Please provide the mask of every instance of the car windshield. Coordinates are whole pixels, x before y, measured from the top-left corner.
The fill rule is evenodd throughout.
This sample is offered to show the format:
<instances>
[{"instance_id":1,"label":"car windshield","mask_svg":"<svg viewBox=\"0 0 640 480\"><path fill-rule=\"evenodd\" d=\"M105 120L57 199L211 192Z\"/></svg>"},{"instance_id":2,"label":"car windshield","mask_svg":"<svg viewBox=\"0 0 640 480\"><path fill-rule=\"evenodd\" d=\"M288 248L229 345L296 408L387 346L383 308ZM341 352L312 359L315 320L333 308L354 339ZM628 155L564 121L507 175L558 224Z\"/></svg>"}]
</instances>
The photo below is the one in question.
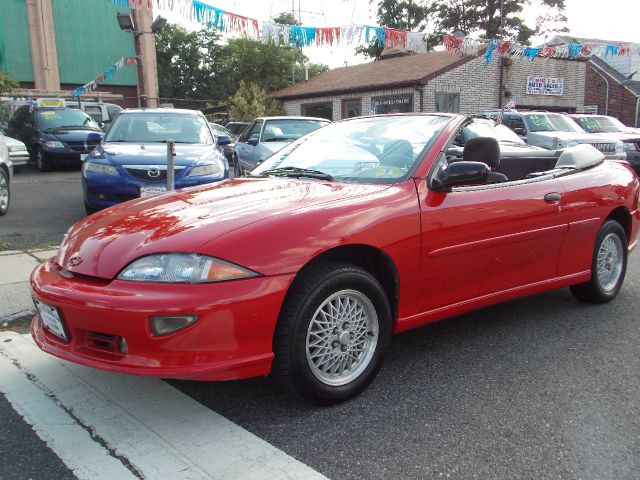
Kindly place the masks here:
<instances>
[{"instance_id":1,"label":"car windshield","mask_svg":"<svg viewBox=\"0 0 640 480\"><path fill-rule=\"evenodd\" d=\"M530 131L534 132L543 131L555 131L578 132L582 132L582 129L567 117L560 114L528 114L524 116L528 125Z\"/></svg>"},{"instance_id":2,"label":"car windshield","mask_svg":"<svg viewBox=\"0 0 640 480\"><path fill-rule=\"evenodd\" d=\"M213 144L214 140L205 120L197 115L166 112L144 112L126 113L122 112L115 120L106 137L106 142L158 143L163 143L170 139L177 143L198 144Z\"/></svg>"},{"instance_id":3,"label":"car windshield","mask_svg":"<svg viewBox=\"0 0 640 480\"><path fill-rule=\"evenodd\" d=\"M100 130L99 126L90 116L79 110L71 109L50 109L48 110L36 110L35 117L36 125L43 130L69 128L87 128L96 130Z\"/></svg>"},{"instance_id":4,"label":"car windshield","mask_svg":"<svg viewBox=\"0 0 640 480\"><path fill-rule=\"evenodd\" d=\"M252 171L250 175L279 175L322 178L322 176L343 182L354 183L373 183L392 184L405 180L451 119L449 116L427 115L390 115L367 117L331 124L308 135L278 151Z\"/></svg>"},{"instance_id":5,"label":"car windshield","mask_svg":"<svg viewBox=\"0 0 640 480\"><path fill-rule=\"evenodd\" d=\"M329 124L329 121L315 120L293 119L278 119L274 120L266 120L262 136L262 142L292 141L295 140L319 128Z\"/></svg>"},{"instance_id":6,"label":"car windshield","mask_svg":"<svg viewBox=\"0 0 640 480\"><path fill-rule=\"evenodd\" d=\"M525 143L517 134L507 127L501 124L493 125L490 122L475 122L467 126L463 129L463 133L465 140L469 140L470 138L481 137L489 137L494 138L500 141L523 144Z\"/></svg>"},{"instance_id":7,"label":"car windshield","mask_svg":"<svg viewBox=\"0 0 640 480\"><path fill-rule=\"evenodd\" d=\"M215 136L216 135L223 135L232 136L231 132L221 125L214 123L209 123L210 126Z\"/></svg>"},{"instance_id":8,"label":"car windshield","mask_svg":"<svg viewBox=\"0 0 640 480\"><path fill-rule=\"evenodd\" d=\"M590 133L617 132L621 132L626 129L625 125L620 122L615 118L603 116L584 116L576 118L580 126L586 131Z\"/></svg>"}]
</instances>

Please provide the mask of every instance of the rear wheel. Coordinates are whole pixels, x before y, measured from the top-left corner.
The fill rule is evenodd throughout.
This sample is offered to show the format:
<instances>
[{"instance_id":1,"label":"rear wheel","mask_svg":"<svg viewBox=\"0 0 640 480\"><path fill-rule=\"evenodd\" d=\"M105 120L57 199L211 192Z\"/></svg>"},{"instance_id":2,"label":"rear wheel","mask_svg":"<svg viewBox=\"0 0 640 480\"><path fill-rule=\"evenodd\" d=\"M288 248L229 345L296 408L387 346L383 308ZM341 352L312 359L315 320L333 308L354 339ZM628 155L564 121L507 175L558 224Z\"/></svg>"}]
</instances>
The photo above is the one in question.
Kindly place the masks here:
<instances>
[{"instance_id":1,"label":"rear wheel","mask_svg":"<svg viewBox=\"0 0 640 480\"><path fill-rule=\"evenodd\" d=\"M319 404L330 404L342 402L360 393L373 381L382 363L383 357L391 332L391 315L388 300L379 282L365 270L348 264L333 262L315 268L301 277L294 285L281 314L274 338L275 359L272 374L289 392Z\"/></svg>"},{"instance_id":2,"label":"rear wheel","mask_svg":"<svg viewBox=\"0 0 640 480\"><path fill-rule=\"evenodd\" d=\"M35 152L36 164L40 172L44 172L49 171L51 167L51 163L44 151L38 147Z\"/></svg>"},{"instance_id":3,"label":"rear wheel","mask_svg":"<svg viewBox=\"0 0 640 480\"><path fill-rule=\"evenodd\" d=\"M627 240L625 231L619 223L613 220L607 220L598 233L596 238L592 260L591 277L589 281L582 284L572 286L571 291L576 298L584 302L597 303L606 303L616 297L623 283L626 272L627 260Z\"/></svg>"},{"instance_id":4,"label":"rear wheel","mask_svg":"<svg viewBox=\"0 0 640 480\"><path fill-rule=\"evenodd\" d=\"M0 217L6 214L9 208L10 202L10 190L9 177L7 173L4 169L0 168Z\"/></svg>"}]
</instances>

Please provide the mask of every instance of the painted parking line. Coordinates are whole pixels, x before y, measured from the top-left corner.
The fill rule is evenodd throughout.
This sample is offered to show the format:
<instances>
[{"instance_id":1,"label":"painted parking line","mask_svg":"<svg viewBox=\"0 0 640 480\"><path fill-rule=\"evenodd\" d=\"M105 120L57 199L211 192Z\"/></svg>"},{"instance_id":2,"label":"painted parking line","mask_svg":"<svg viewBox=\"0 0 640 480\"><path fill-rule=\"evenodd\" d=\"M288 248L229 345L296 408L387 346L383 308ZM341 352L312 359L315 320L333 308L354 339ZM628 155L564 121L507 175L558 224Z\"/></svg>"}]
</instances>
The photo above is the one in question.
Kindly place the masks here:
<instances>
[{"instance_id":1,"label":"painted parking line","mask_svg":"<svg viewBox=\"0 0 640 480\"><path fill-rule=\"evenodd\" d=\"M158 379L123 375L86 368L50 356L40 351L29 336L3 331L0 335L0 390L37 433L74 473L79 478L96 478L249 479L325 479L322 475Z\"/></svg>"}]
</instances>

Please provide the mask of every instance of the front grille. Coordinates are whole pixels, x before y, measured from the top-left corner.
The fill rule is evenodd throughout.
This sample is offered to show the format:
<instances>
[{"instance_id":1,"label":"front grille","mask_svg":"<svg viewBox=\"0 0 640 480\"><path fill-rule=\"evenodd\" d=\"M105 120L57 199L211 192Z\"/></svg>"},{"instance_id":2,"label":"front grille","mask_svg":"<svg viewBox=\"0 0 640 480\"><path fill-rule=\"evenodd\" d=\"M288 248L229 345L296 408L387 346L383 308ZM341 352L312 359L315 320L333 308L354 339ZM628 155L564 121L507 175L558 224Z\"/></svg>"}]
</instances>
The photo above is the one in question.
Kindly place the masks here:
<instances>
[{"instance_id":1,"label":"front grille","mask_svg":"<svg viewBox=\"0 0 640 480\"><path fill-rule=\"evenodd\" d=\"M591 143L592 146L600 151L604 153L615 153L615 144L613 143Z\"/></svg>"},{"instance_id":2,"label":"front grille","mask_svg":"<svg viewBox=\"0 0 640 480\"><path fill-rule=\"evenodd\" d=\"M125 170L131 175L136 178L149 182L166 182L167 176L167 172L166 167L159 168L159 167L150 166L148 167L125 167ZM174 178L177 177L179 173L184 167L174 167Z\"/></svg>"},{"instance_id":3,"label":"front grille","mask_svg":"<svg viewBox=\"0 0 640 480\"><path fill-rule=\"evenodd\" d=\"M83 153L88 153L92 151L99 143L99 141L92 140L94 141L69 141L65 142L69 148L76 152Z\"/></svg>"},{"instance_id":4,"label":"front grille","mask_svg":"<svg viewBox=\"0 0 640 480\"><path fill-rule=\"evenodd\" d=\"M87 331L86 334L87 345L88 347L111 353L120 353L118 349L119 337L109 334L94 332Z\"/></svg>"}]
</instances>

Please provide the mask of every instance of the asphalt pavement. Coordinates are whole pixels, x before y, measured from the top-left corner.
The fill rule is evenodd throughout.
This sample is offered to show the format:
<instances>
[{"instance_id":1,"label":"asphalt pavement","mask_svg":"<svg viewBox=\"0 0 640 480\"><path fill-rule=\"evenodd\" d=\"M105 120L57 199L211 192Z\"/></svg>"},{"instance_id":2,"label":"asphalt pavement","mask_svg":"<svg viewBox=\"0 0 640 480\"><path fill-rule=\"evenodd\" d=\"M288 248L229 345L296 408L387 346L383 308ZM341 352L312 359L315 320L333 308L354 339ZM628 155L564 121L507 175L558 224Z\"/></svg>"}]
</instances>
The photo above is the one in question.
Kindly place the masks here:
<instances>
[{"instance_id":1,"label":"asphalt pavement","mask_svg":"<svg viewBox=\"0 0 640 480\"><path fill-rule=\"evenodd\" d=\"M640 479L640 330L638 324L638 293L640 289L640 250L631 254L626 281L617 299L603 306L577 303L567 288L498 305L393 337L385 365L373 385L359 397L345 404L322 408L291 400L278 391L267 378L215 383L176 381L154 383L154 394L144 394L146 381L124 376L127 388L118 390L104 373L62 363L56 371L72 373L110 407L135 401L141 412L158 411L156 423L144 419L151 432L160 431L168 415L156 407L176 397L175 388L195 403L199 415L218 414L230 422L226 426L182 431L187 449L192 432L194 448L214 440L207 432L219 435L230 429L255 435L286 456L331 479L516 479ZM24 237L60 240L69 225L84 215L77 171L45 173L31 172L17 174L13 202L34 195L30 209L13 203L11 211L39 217L44 224L21 226ZM30 426L13 412L0 416L0 478L65 478L71 461L51 462L51 442L37 441ZM56 251L0 252L0 321L8 315L30 308L27 273L40 260ZM103 408L82 411L82 403L64 388L56 394L62 406L78 406L84 425L107 440L124 414L102 415ZM59 361L45 355L24 365L48 388L57 389L50 371ZM43 198L58 198L57 215L41 215L31 209L46 203ZM12 339L26 345L6 355L36 355L25 336ZM146 447L178 441L169 435L167 442L152 443L153 433L135 440ZM235 478L242 478L253 459L238 460ZM128 458L129 445L116 438L115 452ZM306 478L283 469L270 478ZM7 234L6 217L0 220L0 238L6 242ZM206 452L200 455L215 479L216 463L207 463ZM34 451L29 469L23 466L30 448ZM0 390L6 394L6 377L0 376ZM86 478L77 467L74 476ZM66 185L67 194L61 196L59 189ZM145 478L162 478L150 472ZM0 409L8 406L0 397Z\"/></svg>"}]
</instances>

